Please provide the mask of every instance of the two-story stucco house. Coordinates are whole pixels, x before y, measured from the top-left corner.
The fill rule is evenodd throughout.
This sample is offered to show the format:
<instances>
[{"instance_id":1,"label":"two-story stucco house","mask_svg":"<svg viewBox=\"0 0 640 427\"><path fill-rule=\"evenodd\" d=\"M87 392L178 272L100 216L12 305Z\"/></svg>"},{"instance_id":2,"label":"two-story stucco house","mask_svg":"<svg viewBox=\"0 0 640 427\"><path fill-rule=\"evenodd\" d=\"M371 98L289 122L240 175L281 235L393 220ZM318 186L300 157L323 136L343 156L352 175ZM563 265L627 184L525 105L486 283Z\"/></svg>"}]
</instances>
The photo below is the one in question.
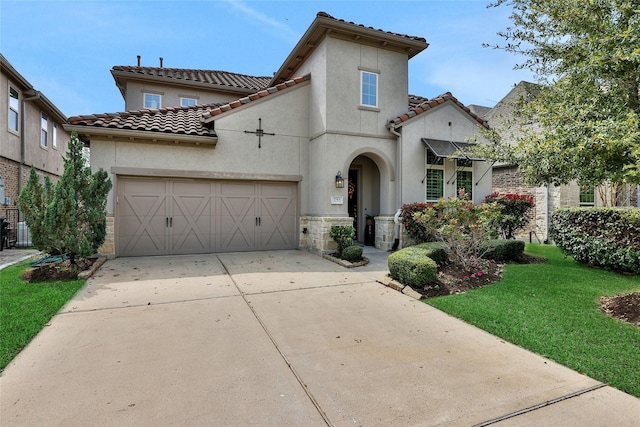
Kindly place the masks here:
<instances>
[{"instance_id":1,"label":"two-story stucco house","mask_svg":"<svg viewBox=\"0 0 640 427\"><path fill-rule=\"evenodd\" d=\"M332 225L356 225L358 241L365 241L365 216L375 216L375 247L388 250L400 236L393 217L404 203L431 201L457 194L462 187L477 202L491 192L491 170L487 162L462 155L467 143L486 124L449 93L430 99L408 95L408 61L429 46L424 38L392 33L340 20L320 12L273 77L254 77L219 71L117 66L111 71L125 99L127 112L70 117L67 131L75 129L91 148L91 167L108 171L114 186L108 200L108 241L100 251L117 256L199 253L303 248L319 254L335 247L328 231Z\"/></svg>"},{"instance_id":2,"label":"two-story stucco house","mask_svg":"<svg viewBox=\"0 0 640 427\"><path fill-rule=\"evenodd\" d=\"M28 179L32 165L42 177L47 176L55 183L64 170L64 162L63 157L67 151L70 134L63 127L67 121L66 117L46 96L32 86L9 62L4 56L0 54L0 120L0 217L7 218L12 232L8 239L13 243L17 238L17 224L20 220L17 203L20 192Z\"/></svg>"}]
</instances>

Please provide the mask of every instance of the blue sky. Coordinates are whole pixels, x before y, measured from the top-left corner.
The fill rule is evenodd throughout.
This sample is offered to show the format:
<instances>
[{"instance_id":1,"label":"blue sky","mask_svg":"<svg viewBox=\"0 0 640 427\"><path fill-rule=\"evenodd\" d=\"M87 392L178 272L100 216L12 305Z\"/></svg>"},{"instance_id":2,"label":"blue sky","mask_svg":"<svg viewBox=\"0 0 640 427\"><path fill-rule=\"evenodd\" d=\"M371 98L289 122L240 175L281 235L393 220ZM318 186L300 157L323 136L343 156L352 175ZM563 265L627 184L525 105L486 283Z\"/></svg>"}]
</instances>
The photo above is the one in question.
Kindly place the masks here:
<instances>
[{"instance_id":1,"label":"blue sky","mask_svg":"<svg viewBox=\"0 0 640 427\"><path fill-rule=\"evenodd\" d=\"M388 31L426 38L431 46L410 60L410 94L433 97L450 90L462 103L493 106L520 80L533 81L532 74L525 70L514 71L512 67L522 59L502 51L482 47L482 43L497 43L501 39L495 34L509 26L509 7L487 8L488 0L463 1L401 0L388 1L354 0L312 1L241 0L159 1L28 1L0 0L0 51L18 71L37 89L43 92L66 116L123 111L124 102L109 71L115 65L136 65L136 55L141 55L143 66L159 66L159 57L163 57L165 67L221 70L259 76L272 75L280 66L320 10L337 18Z\"/></svg>"}]
</instances>

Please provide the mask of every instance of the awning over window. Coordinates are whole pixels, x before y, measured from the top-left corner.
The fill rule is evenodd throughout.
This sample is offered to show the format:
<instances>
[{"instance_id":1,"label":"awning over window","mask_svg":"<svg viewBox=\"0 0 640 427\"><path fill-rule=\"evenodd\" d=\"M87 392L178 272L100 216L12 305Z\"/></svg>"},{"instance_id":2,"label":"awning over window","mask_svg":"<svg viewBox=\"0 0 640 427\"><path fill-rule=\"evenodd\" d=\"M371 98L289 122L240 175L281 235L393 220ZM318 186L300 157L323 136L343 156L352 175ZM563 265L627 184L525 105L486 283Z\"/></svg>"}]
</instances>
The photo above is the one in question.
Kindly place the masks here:
<instances>
[{"instance_id":1,"label":"awning over window","mask_svg":"<svg viewBox=\"0 0 640 427\"><path fill-rule=\"evenodd\" d=\"M475 161L482 161L486 159L473 156L469 156L465 155L467 150L475 144L468 143L448 141L425 138L422 138L423 143L438 157L443 158L448 158L469 159Z\"/></svg>"}]
</instances>

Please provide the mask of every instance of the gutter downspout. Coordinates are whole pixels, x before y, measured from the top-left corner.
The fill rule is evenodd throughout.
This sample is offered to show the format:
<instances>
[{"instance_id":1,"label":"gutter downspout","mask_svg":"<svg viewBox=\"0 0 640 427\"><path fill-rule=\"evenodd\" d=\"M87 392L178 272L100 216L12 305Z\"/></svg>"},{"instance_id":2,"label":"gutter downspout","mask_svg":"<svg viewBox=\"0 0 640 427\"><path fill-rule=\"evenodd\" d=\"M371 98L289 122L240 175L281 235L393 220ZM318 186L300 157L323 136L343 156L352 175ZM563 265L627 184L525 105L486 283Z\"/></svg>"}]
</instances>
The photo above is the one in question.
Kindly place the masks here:
<instances>
[{"instance_id":1,"label":"gutter downspout","mask_svg":"<svg viewBox=\"0 0 640 427\"><path fill-rule=\"evenodd\" d=\"M394 229L395 236L392 251L397 250L399 245L400 232L399 217L402 211L402 138L401 133L398 132L394 124L390 124L389 130L397 139L397 152L396 171L397 191L396 189L397 197L397 204L398 208L394 217L395 224Z\"/></svg>"},{"instance_id":2,"label":"gutter downspout","mask_svg":"<svg viewBox=\"0 0 640 427\"><path fill-rule=\"evenodd\" d=\"M22 99L21 104L20 127L21 154L21 159L19 165L18 188L18 195L20 195L22 189L23 173L23 165L25 165L26 159L26 133L24 124L25 122L25 116L26 112L24 107L26 102L36 100L41 98L41 92L36 90L35 95L27 98Z\"/></svg>"}]
</instances>

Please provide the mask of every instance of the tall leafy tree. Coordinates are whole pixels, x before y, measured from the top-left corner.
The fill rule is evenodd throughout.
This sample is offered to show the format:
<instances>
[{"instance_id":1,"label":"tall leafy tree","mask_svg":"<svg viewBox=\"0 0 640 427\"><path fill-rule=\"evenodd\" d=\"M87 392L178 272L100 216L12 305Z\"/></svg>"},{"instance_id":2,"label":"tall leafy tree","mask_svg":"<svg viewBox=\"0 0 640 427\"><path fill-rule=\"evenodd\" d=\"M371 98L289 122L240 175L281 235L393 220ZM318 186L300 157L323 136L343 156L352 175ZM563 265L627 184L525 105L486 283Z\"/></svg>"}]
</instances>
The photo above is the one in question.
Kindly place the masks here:
<instances>
[{"instance_id":1,"label":"tall leafy tree","mask_svg":"<svg viewBox=\"0 0 640 427\"><path fill-rule=\"evenodd\" d=\"M499 138L494 138L495 144L489 144L484 153L488 158L518 165L527 183L535 185L551 184L560 185L575 180L584 185L600 185L606 183L640 183L640 0L498 0L493 6L512 6L511 26L499 34L505 41L504 45L494 46L525 57L525 61L515 67L533 70L540 82L535 96L524 96L514 110L518 119L517 144L498 143Z\"/></svg>"},{"instance_id":2,"label":"tall leafy tree","mask_svg":"<svg viewBox=\"0 0 640 427\"><path fill-rule=\"evenodd\" d=\"M52 190L42 191L38 188L37 176L32 169L32 176L37 183L31 184L32 178L20 195L21 207L26 221L32 232L34 244L40 249L50 253L63 253L69 255L70 263L75 266L76 257L85 257L95 253L106 237L106 198L112 186L107 173L101 170L92 175L83 155L83 145L74 131L70 138L67 156L64 160L64 171L58 182ZM48 196L39 196L40 192L48 193ZM46 201L39 204L40 198Z\"/></svg>"}]
</instances>

